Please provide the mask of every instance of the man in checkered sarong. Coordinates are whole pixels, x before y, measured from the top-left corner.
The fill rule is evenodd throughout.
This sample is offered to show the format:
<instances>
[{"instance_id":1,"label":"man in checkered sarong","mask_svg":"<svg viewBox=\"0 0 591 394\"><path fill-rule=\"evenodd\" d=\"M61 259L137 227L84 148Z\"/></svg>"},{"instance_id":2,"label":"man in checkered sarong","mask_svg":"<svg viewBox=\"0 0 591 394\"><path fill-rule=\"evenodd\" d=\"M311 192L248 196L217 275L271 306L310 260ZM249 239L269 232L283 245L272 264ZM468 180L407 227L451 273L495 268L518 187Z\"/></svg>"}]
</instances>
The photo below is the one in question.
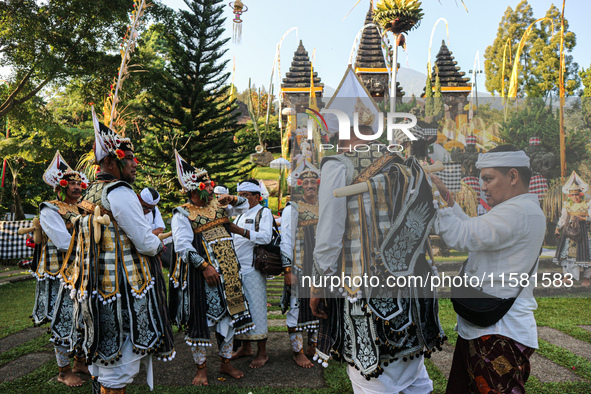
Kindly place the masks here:
<instances>
[{"instance_id":1,"label":"man in checkered sarong","mask_svg":"<svg viewBox=\"0 0 591 394\"><path fill-rule=\"evenodd\" d=\"M217 199L214 192L214 185L205 169L196 169L187 162L175 151L177 173L179 181L188 198L188 202L174 209L171 225L176 257L171 264L170 279L170 311L174 324L186 330L185 342L190 346L197 369L192 385L205 386L209 385L207 377L206 354L207 347L211 346L211 331L215 331L221 360L219 371L236 379L242 378L245 374L231 365L234 334L250 331L253 327L248 304L243 289L239 263L237 259L231 234L235 232L244 234L245 230L230 222L229 217L249 210L249 205L246 198L221 194Z\"/></svg>"},{"instance_id":2,"label":"man in checkered sarong","mask_svg":"<svg viewBox=\"0 0 591 394\"><path fill-rule=\"evenodd\" d=\"M32 265L32 272L37 280L35 295L35 303L32 316L35 325L39 325L49 321L51 325L52 336L59 372L57 381L71 387L80 386L85 382L75 373L89 373L82 357L76 357L74 367L71 369L67 337L72 328L72 322L73 304L68 292L59 281L59 272L63 264L71 255L69 250L73 226L72 219L80 214L77 204L82 194L82 190L87 188L88 181L84 174L72 170L57 151L50 165L43 175L43 180L55 190L58 199L41 203L39 209L40 213L39 218L41 227L45 235L42 242L36 245Z\"/></svg>"},{"instance_id":3,"label":"man in checkered sarong","mask_svg":"<svg viewBox=\"0 0 591 394\"><path fill-rule=\"evenodd\" d=\"M141 363L146 366L148 386L153 387L152 354L170 361L175 355L171 328L166 307L166 289L160 266L154 257L164 249L162 243L145 219L140 202L130 185L135 181L137 164L131 140L122 137L98 121L93 107L92 113L95 132L95 159L101 169L79 206L89 214L76 220L73 236L76 242L75 259L62 269L62 277L77 305L74 309L74 322L79 323L72 332L70 343L85 355L94 379L93 391L103 393L124 393L127 386L139 372ZM102 217L109 216L110 224L99 225L94 213L98 206Z\"/></svg>"}]
</instances>

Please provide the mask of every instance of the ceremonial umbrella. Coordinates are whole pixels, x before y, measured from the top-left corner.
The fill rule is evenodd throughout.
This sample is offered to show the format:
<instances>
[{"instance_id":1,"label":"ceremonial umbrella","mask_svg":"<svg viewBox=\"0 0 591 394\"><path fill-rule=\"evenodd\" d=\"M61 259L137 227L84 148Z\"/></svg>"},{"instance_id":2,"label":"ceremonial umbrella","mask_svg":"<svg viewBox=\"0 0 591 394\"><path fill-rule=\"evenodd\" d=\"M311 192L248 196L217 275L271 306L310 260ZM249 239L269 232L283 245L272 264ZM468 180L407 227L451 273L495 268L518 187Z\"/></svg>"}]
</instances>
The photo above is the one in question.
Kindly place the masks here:
<instances>
[{"instance_id":1,"label":"ceremonial umbrella","mask_svg":"<svg viewBox=\"0 0 591 394\"><path fill-rule=\"evenodd\" d=\"M456 140L454 140L452 139L444 144L444 148L449 151L454 148L458 148L462 149L464 148L464 144Z\"/></svg>"},{"instance_id":2,"label":"ceremonial umbrella","mask_svg":"<svg viewBox=\"0 0 591 394\"><path fill-rule=\"evenodd\" d=\"M270 162L270 168L283 170L281 169L290 169L291 167L291 162L286 159L282 157L279 158L274 160Z\"/></svg>"}]
</instances>

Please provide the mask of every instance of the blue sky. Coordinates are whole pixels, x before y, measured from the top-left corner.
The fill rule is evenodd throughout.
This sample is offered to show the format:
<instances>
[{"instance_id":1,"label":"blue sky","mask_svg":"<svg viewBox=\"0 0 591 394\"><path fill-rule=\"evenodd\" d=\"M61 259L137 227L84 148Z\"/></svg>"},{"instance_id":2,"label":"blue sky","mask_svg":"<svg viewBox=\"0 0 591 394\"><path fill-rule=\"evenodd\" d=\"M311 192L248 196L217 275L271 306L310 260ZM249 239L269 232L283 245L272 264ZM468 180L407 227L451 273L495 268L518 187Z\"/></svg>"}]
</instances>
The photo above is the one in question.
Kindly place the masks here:
<instances>
[{"instance_id":1,"label":"blue sky","mask_svg":"<svg viewBox=\"0 0 591 394\"><path fill-rule=\"evenodd\" d=\"M315 68L324 84L336 89L345 71L356 34L363 24L370 0L364 0L342 21L357 0L242 0L250 8L243 16L242 44L228 43L229 72L232 68L232 58L235 58L236 66L234 81L239 90L247 89L249 77L258 86L268 87L277 43L288 29L297 27L299 36L310 55L315 49ZM479 51L481 68L484 69L484 53L487 46L491 45L496 35L500 20L508 6L515 8L519 1L496 1L464 0L469 13L458 0L423 0L422 5L425 15L420 26L407 35L407 52L399 51L398 62L403 66L425 73L428 56L429 41L434 23L442 17L447 19L449 30L449 47L462 71L467 72L472 69L477 51ZM565 14L571 29L577 35L577 44L572 53L576 62L587 69L591 64L591 38L588 17L591 7L589 0L566 0ZM296 35L294 31L284 40L280 53L281 76L285 77L297 46ZM434 62L442 40L446 38L445 24L440 22L434 34L431 58ZM536 18L543 17L553 2L549 0L529 0ZM232 13L226 5L226 34L232 35ZM177 8L185 6L182 0L162 0L170 7ZM485 91L483 73L477 79L479 92ZM275 92L279 90L277 73L274 78ZM562 7L562 2L554 1L557 7Z\"/></svg>"}]
</instances>

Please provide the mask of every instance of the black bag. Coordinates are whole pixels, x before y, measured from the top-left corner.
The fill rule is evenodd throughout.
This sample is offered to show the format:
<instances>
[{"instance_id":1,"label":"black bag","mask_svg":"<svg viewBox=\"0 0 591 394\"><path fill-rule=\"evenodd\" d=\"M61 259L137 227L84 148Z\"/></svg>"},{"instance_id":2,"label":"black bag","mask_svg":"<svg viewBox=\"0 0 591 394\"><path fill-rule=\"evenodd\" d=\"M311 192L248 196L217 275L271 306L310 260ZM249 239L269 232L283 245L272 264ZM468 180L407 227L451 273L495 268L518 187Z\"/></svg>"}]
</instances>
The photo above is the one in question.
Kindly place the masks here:
<instances>
[{"instance_id":1,"label":"black bag","mask_svg":"<svg viewBox=\"0 0 591 394\"><path fill-rule=\"evenodd\" d=\"M462 286L458 287L454 286L451 287L451 299L455 312L464 319L473 324L482 327L487 327L492 325L499 321L509 310L523 289L521 286L518 293L515 297L505 298L500 298L483 292L482 289L475 288L464 282ZM464 272L468 259L466 259L461 268L458 276L464 276ZM530 278L538 262L537 258L528 275Z\"/></svg>"},{"instance_id":2,"label":"black bag","mask_svg":"<svg viewBox=\"0 0 591 394\"><path fill-rule=\"evenodd\" d=\"M271 242L266 245L256 245L253 253L254 257L254 268L267 275L275 276L280 275L283 271L280 246L281 238L278 227L274 218L273 220L273 233ZM263 207L257 213L255 217L255 231L259 231L259 224L262 214L263 209L269 209Z\"/></svg>"}]
</instances>

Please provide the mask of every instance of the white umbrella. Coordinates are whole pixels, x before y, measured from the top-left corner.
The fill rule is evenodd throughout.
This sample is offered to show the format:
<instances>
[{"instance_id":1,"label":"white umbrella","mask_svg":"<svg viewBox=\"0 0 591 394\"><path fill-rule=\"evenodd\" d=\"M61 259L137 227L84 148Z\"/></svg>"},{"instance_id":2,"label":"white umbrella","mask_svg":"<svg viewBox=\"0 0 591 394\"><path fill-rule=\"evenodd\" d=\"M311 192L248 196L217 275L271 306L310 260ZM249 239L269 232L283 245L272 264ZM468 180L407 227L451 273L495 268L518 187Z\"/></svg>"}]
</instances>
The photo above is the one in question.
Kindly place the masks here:
<instances>
[{"instance_id":1,"label":"white umbrella","mask_svg":"<svg viewBox=\"0 0 591 394\"><path fill-rule=\"evenodd\" d=\"M281 157L279 158L274 160L270 162L270 168L277 169L289 169L291 168L291 164L288 160Z\"/></svg>"}]
</instances>

